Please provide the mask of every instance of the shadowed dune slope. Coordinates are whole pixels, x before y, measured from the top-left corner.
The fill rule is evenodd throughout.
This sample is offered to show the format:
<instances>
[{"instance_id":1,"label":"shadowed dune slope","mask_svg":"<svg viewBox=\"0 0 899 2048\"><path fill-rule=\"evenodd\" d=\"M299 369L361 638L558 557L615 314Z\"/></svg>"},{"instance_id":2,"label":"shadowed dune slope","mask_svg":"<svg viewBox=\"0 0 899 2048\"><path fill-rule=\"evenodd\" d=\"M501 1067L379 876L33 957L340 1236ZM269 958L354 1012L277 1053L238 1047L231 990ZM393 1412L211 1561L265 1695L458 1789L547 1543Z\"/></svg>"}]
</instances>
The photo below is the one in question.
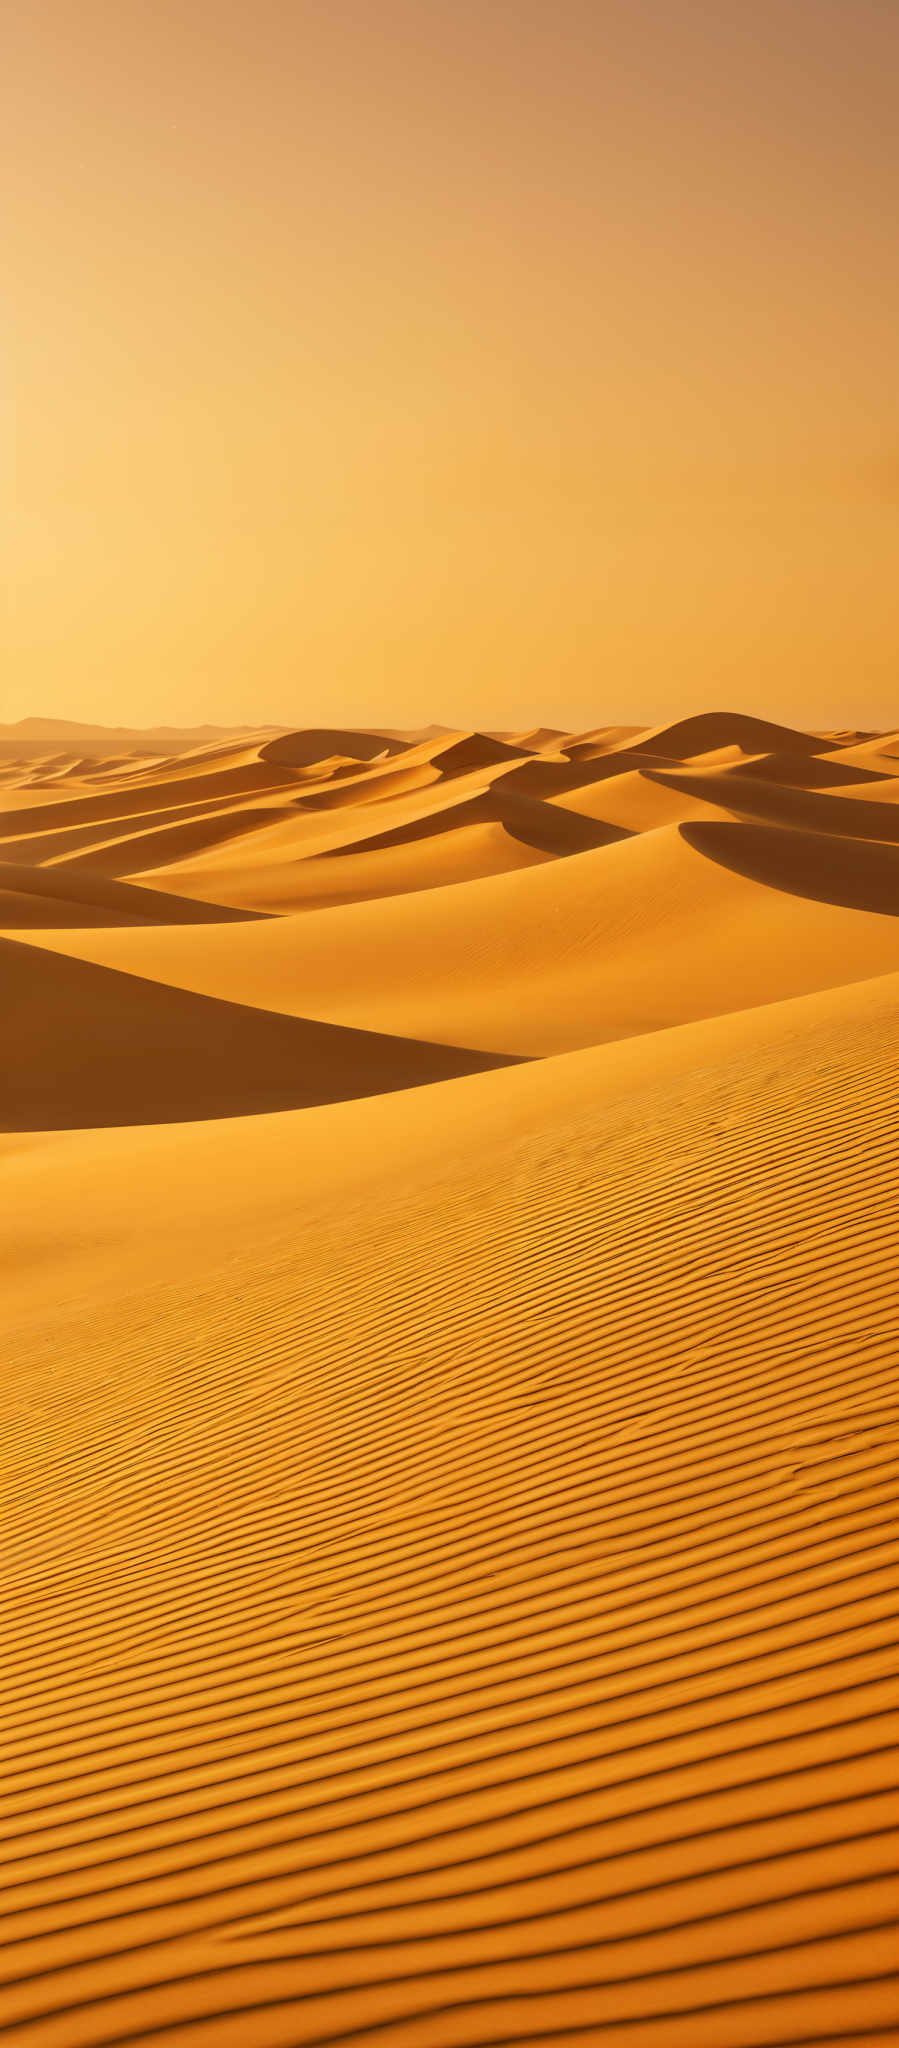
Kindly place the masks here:
<instances>
[{"instance_id":1,"label":"shadowed dune slope","mask_svg":"<svg viewBox=\"0 0 899 2048\"><path fill-rule=\"evenodd\" d=\"M899 846L875 845L852 839L835 840L829 833L818 834L763 825L695 822L682 828L684 838L701 852L721 861L725 867L775 889L822 903L893 917L899 916Z\"/></svg>"},{"instance_id":2,"label":"shadowed dune slope","mask_svg":"<svg viewBox=\"0 0 899 2048\"><path fill-rule=\"evenodd\" d=\"M686 773L665 774L649 769L649 778L665 788L696 798L704 796L732 814L817 835L833 833L852 838L899 842L899 813L883 803L873 804L865 797L789 787L732 775L725 780Z\"/></svg>"},{"instance_id":3,"label":"shadowed dune slope","mask_svg":"<svg viewBox=\"0 0 899 2048\"><path fill-rule=\"evenodd\" d=\"M291 804L283 802L284 792L257 792L254 806L246 808L231 794L129 812L106 819L48 827L44 813L35 818L29 829L15 837L3 836L3 821L0 821L0 856L4 860L21 860L37 866L90 867L99 873L120 861L133 864L135 855L145 857L148 869L188 857L192 852L227 840L233 816L253 818L261 830L270 820L294 815ZM190 830L182 840L181 833L185 825L197 829L194 840ZM157 846L152 834L160 834Z\"/></svg>"},{"instance_id":4,"label":"shadowed dune slope","mask_svg":"<svg viewBox=\"0 0 899 2048\"><path fill-rule=\"evenodd\" d=\"M0 1130L50 1129L229 1116L409 1088L504 1062L499 1058L350 1029L199 996L76 959L62 959L36 945L0 939L5 1004L0 1017Z\"/></svg>"},{"instance_id":5,"label":"shadowed dune slope","mask_svg":"<svg viewBox=\"0 0 899 2048\"><path fill-rule=\"evenodd\" d=\"M5 839L20 829L42 833L88 824L104 825L107 821L136 818L143 812L157 813L164 809L255 795L262 797L284 788L293 792L294 784L291 778L279 777L266 765L253 757L238 764L197 772L194 768L180 776L172 776L166 763L166 781L142 781L138 787L129 780L123 789L80 792L41 806L38 812L30 808L20 809L12 799L19 792L10 792L11 802L0 810L0 832Z\"/></svg>"},{"instance_id":6,"label":"shadowed dune slope","mask_svg":"<svg viewBox=\"0 0 899 2048\"><path fill-rule=\"evenodd\" d=\"M853 749L848 748L836 753L813 756L787 752L762 755L753 759L741 758L733 772L741 776L750 776L766 782L810 789L850 789L861 786L861 793L867 796L871 785L883 782L886 773L861 766L851 758Z\"/></svg>"},{"instance_id":7,"label":"shadowed dune slope","mask_svg":"<svg viewBox=\"0 0 899 2048\"><path fill-rule=\"evenodd\" d=\"M276 799L253 806L228 805L206 811L198 816L162 824L150 829L116 834L108 839L103 837L78 853L71 852L63 856L66 866L101 874L128 875L152 872L157 865L185 861L196 853L212 848L218 851L244 836L266 828L270 823L293 817L290 808Z\"/></svg>"},{"instance_id":8,"label":"shadowed dune slope","mask_svg":"<svg viewBox=\"0 0 899 2048\"><path fill-rule=\"evenodd\" d=\"M321 762L329 756L351 758L361 764L401 750L402 742L379 734L330 728L301 730L275 736L262 747L260 757L273 765L299 767Z\"/></svg>"},{"instance_id":9,"label":"shadowed dune slope","mask_svg":"<svg viewBox=\"0 0 899 2048\"><path fill-rule=\"evenodd\" d=\"M895 1028L899 977L557 1060L374 1101L225 1124L23 1138L4 1160L16 1269L5 1328L15 1368L0 1390L7 1511L0 1724L5 1874L0 2022L8 2048L90 2048L139 2040L153 2048L364 2048L521 2048L547 2039L622 2048L717 2048L895 2039L894 1840L897 1397Z\"/></svg>"},{"instance_id":10,"label":"shadowed dune slope","mask_svg":"<svg viewBox=\"0 0 899 2048\"><path fill-rule=\"evenodd\" d=\"M824 752L832 742L825 736L809 733L758 718L731 712L717 712L692 716L668 725L654 728L626 740L624 744L636 752L647 752L684 759L735 747L745 754L756 755L764 752L787 751L808 754Z\"/></svg>"},{"instance_id":11,"label":"shadowed dune slope","mask_svg":"<svg viewBox=\"0 0 899 2048\"><path fill-rule=\"evenodd\" d=\"M202 994L380 1032L509 1054L546 1055L899 969L899 923L873 901L853 910L788 892L782 864L801 849L800 834L762 834L761 862L775 856L773 872L746 874L746 829L734 822L654 831L566 859L444 888L226 929L42 933L45 947ZM888 859L892 848L862 849Z\"/></svg>"},{"instance_id":12,"label":"shadowed dune slope","mask_svg":"<svg viewBox=\"0 0 899 2048\"><path fill-rule=\"evenodd\" d=\"M22 921L27 922L28 904L33 906L35 922L54 924L113 925L123 923L202 924L239 921L257 916L257 912L169 896L144 883L122 882L93 871L83 873L55 866L46 869L0 860L0 887L6 896L15 896L22 906Z\"/></svg>"}]
</instances>

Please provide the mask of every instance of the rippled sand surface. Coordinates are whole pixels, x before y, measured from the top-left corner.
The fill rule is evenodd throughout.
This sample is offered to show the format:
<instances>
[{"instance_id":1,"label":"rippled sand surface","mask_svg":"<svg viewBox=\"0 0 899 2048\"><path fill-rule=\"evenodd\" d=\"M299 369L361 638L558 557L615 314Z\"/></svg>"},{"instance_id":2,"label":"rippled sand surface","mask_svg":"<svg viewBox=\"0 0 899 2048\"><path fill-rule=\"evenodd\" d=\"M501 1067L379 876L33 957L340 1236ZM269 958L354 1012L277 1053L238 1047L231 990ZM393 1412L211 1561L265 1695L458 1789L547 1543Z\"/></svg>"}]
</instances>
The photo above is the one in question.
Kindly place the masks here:
<instances>
[{"instance_id":1,"label":"rippled sand surface","mask_svg":"<svg viewBox=\"0 0 899 2048\"><path fill-rule=\"evenodd\" d=\"M746 2048L897 2040L897 1438L899 1335L899 736L796 732L733 713L648 731L604 727L580 735L314 731L206 736L0 733L0 1155L6 1368L0 1393L4 1534L0 1678L0 2027L10 2048L290 2048L335 2042L380 2047Z\"/></svg>"}]
</instances>

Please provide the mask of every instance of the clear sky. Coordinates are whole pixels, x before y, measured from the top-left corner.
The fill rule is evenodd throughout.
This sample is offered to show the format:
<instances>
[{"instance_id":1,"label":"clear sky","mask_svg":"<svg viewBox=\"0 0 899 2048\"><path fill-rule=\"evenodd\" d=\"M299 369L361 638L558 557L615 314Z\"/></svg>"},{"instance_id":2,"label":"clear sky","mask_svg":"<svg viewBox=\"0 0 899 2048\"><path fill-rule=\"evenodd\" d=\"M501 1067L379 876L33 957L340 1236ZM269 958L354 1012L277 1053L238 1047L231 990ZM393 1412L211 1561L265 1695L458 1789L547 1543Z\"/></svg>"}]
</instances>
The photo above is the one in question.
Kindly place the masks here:
<instances>
[{"instance_id":1,"label":"clear sky","mask_svg":"<svg viewBox=\"0 0 899 2048\"><path fill-rule=\"evenodd\" d=\"M815 724L895 724L899 718L897 270L899 8L888 0L352 0L43 0L10 14L4 33L3 178L11 287L3 406L8 648L0 716L53 715L132 723L221 721L597 724L729 705Z\"/></svg>"}]
</instances>

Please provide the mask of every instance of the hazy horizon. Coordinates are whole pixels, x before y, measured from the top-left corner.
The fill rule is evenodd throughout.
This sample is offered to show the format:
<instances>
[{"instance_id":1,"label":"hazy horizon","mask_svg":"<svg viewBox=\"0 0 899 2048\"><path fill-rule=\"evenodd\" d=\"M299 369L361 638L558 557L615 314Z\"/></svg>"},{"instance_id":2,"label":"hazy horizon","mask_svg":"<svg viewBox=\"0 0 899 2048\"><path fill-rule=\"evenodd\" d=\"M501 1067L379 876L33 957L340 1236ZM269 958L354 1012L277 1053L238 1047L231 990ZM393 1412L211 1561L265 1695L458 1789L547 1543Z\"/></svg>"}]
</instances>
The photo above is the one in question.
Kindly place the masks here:
<instances>
[{"instance_id":1,"label":"hazy horizon","mask_svg":"<svg viewBox=\"0 0 899 2048\"><path fill-rule=\"evenodd\" d=\"M402 725L384 716L367 720L325 720L312 715L305 719L239 718L224 723L213 719L158 719L147 722L94 720L36 711L11 720L0 720L0 735L18 730L99 733L124 733L207 732L214 735L330 729L349 733L364 730L389 733L430 731L448 733L475 731L525 734L548 724L537 713L500 723L482 719L479 726L440 717ZM602 706L597 717L580 725L567 724L559 727L561 737L576 737L578 732L601 728L631 727L643 733L666 721L608 715ZM701 716L726 716L736 710L733 706L687 704L670 722L678 725L681 720ZM844 726L810 718L801 730L824 733L848 729ZM867 728L872 734L894 732L893 725ZM771 718L771 723L789 725L789 721ZM767 715L752 711L748 716L761 717Z\"/></svg>"},{"instance_id":2,"label":"hazy horizon","mask_svg":"<svg viewBox=\"0 0 899 2048\"><path fill-rule=\"evenodd\" d=\"M604 718L644 724L720 705L815 726L895 724L898 631L894 599L899 408L895 392L897 147L894 114L899 14L842 0L703 9L686 0L558 0L526 11L461 4L306 0L199 0L178 14L97 0L53 0L10 21L4 150L13 275L6 716L55 715L113 724L395 723L512 727L540 717L574 730Z\"/></svg>"}]
</instances>

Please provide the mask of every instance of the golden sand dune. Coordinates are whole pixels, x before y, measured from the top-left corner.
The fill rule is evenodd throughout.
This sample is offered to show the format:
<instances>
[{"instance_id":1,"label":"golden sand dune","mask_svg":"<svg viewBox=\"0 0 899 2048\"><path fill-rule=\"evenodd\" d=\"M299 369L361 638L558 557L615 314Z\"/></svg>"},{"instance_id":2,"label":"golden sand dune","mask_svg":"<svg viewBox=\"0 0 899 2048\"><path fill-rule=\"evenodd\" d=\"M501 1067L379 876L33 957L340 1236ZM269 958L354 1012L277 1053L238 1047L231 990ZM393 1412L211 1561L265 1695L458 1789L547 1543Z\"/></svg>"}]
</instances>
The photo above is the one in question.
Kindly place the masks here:
<instances>
[{"instance_id":1,"label":"golden sand dune","mask_svg":"<svg viewBox=\"0 0 899 2048\"><path fill-rule=\"evenodd\" d=\"M305 767L320 764L327 759L350 760L359 766L404 750L401 741L382 735L357 731L349 732L329 728L308 730L276 735L261 748L261 758L276 766Z\"/></svg>"},{"instance_id":2,"label":"golden sand dune","mask_svg":"<svg viewBox=\"0 0 899 2048\"><path fill-rule=\"evenodd\" d=\"M138 888L93 870L82 872L59 866L31 866L2 859L0 863L0 888L8 899L18 898L21 905L21 922L62 926L67 924L112 926L121 923L202 923L228 921L255 914L184 898L175 898L143 883Z\"/></svg>"},{"instance_id":3,"label":"golden sand dune","mask_svg":"<svg viewBox=\"0 0 899 2048\"><path fill-rule=\"evenodd\" d=\"M549 797L548 804L631 831L647 831L669 824L678 824L688 819L720 814L721 800L717 777L711 789L705 781L697 794L675 782L666 783L658 773L654 774L644 764Z\"/></svg>"},{"instance_id":4,"label":"golden sand dune","mask_svg":"<svg viewBox=\"0 0 899 2048\"><path fill-rule=\"evenodd\" d=\"M651 779L666 788L696 798L716 799L733 817L751 819L807 833L832 833L851 839L874 839L899 843L899 814L882 803L872 806L857 784L839 791L801 788L742 775L730 775L723 790L718 776L712 778L682 770L665 774L656 769L647 771Z\"/></svg>"},{"instance_id":5,"label":"golden sand dune","mask_svg":"<svg viewBox=\"0 0 899 2048\"><path fill-rule=\"evenodd\" d=\"M226 903L245 903L272 913L334 906L428 889L532 865L552 855L519 839L500 822L454 823L439 831L387 846L367 838L359 848L338 848L339 857L325 853L297 859L297 834L284 833L281 846L288 849L280 861L273 860L273 833L266 830L266 845L252 851L259 859L242 858L243 844L233 860L218 858L214 864L182 863L161 875L162 885L171 887L176 877L184 888L196 887Z\"/></svg>"},{"instance_id":6,"label":"golden sand dune","mask_svg":"<svg viewBox=\"0 0 899 2048\"><path fill-rule=\"evenodd\" d=\"M889 736L796 734L717 714L650 734L345 733L199 737L180 774L172 745L109 770L83 745L49 806L24 802L27 751L1 794L0 875L6 1371L0 1401L5 1536L0 1683L0 2032L11 2048L296 2048L334 2042L369 2048L744 2048L896 2041L897 1476L899 852L883 792L896 777ZM432 779L370 801L371 777L424 765ZM546 801L520 784L527 771L585 778ZM351 801L307 810L302 793L334 781ZM135 882L118 857L142 842L148 865Z\"/></svg>"},{"instance_id":7,"label":"golden sand dune","mask_svg":"<svg viewBox=\"0 0 899 2048\"><path fill-rule=\"evenodd\" d=\"M361 806L340 811L341 824L317 825L306 816L287 815L273 804L250 844L244 838L235 860L215 849L151 870L158 887L213 902L277 913L407 893L499 873L625 837L619 827L531 800L509 790L504 780L488 789L477 774L452 782L449 793L438 783L390 804L388 828L371 831L380 821ZM140 842L129 841L129 861L140 849ZM690 816L700 807L689 805Z\"/></svg>"},{"instance_id":8,"label":"golden sand dune","mask_svg":"<svg viewBox=\"0 0 899 2048\"><path fill-rule=\"evenodd\" d=\"M41 935L44 946L133 975L200 994L370 1030L510 1055L547 1055L899 969L899 916L883 915L885 893L899 910L899 852L843 842L829 878L838 902L818 901L808 892L834 850L829 834L820 847L803 836L721 822L648 832L590 852L451 886L287 918L225 926L70 931Z\"/></svg>"}]
</instances>

